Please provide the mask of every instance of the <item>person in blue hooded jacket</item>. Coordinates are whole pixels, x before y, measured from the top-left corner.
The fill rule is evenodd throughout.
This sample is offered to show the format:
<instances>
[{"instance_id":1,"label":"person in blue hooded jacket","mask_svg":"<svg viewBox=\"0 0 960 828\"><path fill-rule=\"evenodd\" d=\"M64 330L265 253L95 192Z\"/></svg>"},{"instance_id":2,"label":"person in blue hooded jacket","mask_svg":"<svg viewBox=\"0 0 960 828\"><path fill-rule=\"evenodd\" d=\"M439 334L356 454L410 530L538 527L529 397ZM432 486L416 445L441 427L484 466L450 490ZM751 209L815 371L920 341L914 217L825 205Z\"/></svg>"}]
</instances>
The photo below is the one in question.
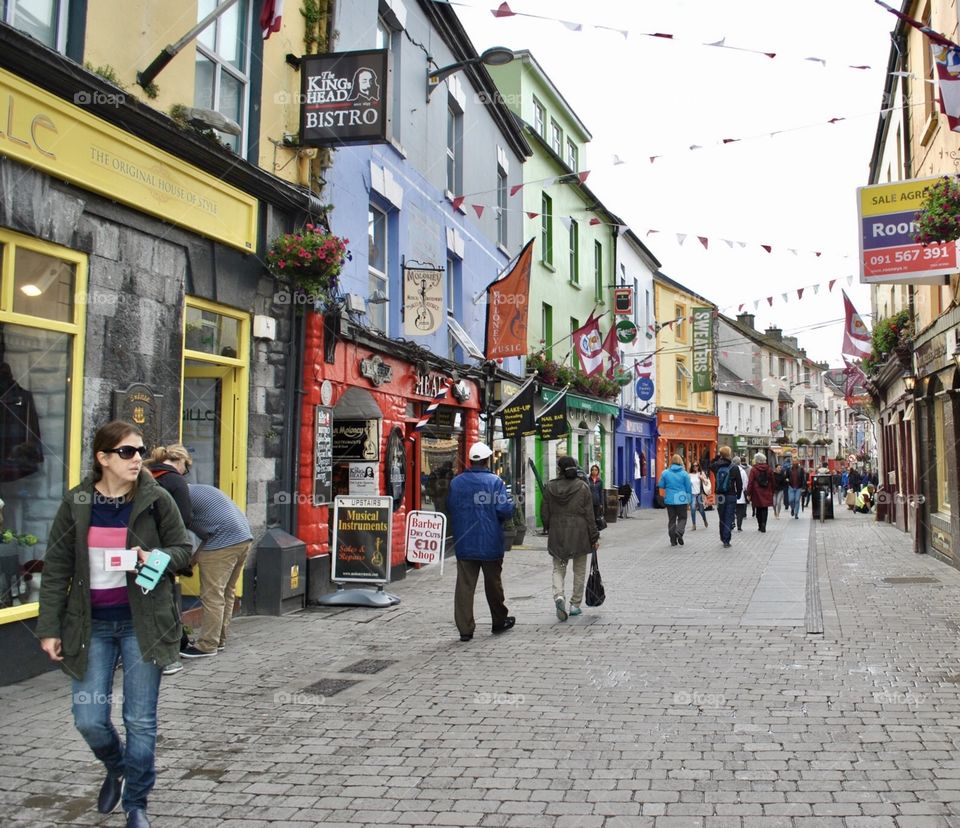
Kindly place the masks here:
<instances>
[{"instance_id":1,"label":"person in blue hooded jacket","mask_svg":"<svg viewBox=\"0 0 960 828\"><path fill-rule=\"evenodd\" d=\"M483 572L485 593L492 617L492 632L497 635L515 626L515 618L509 615L504 599L502 580L502 567L504 555L503 525L514 513L514 504L501 478L489 471L488 462L493 452L486 444L477 441L469 449L470 467L451 480L446 508L450 517L457 561L457 574L454 602L454 618L462 642L470 641L475 633L474 598L479 574Z\"/></svg>"},{"instance_id":2,"label":"person in blue hooded jacket","mask_svg":"<svg viewBox=\"0 0 960 828\"><path fill-rule=\"evenodd\" d=\"M664 490L664 502L666 506L668 517L668 530L671 546L684 545L683 535L686 523L688 506L692 501L692 488L690 477L683 464L683 459L678 453L671 458L672 465L663 471L658 482L658 488Z\"/></svg>"}]
</instances>

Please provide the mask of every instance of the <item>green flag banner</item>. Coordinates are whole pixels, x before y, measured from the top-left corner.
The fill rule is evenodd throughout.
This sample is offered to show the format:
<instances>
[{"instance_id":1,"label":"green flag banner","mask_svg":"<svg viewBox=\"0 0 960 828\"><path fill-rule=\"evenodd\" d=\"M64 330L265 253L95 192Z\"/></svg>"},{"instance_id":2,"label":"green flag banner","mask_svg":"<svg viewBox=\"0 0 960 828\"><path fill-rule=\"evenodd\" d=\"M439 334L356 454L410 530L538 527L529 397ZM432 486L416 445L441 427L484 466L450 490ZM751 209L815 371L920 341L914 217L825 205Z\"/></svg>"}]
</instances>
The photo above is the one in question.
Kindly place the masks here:
<instances>
[{"instance_id":1,"label":"green flag banner","mask_svg":"<svg viewBox=\"0 0 960 828\"><path fill-rule=\"evenodd\" d=\"M692 389L694 393L713 390L711 379L711 356L713 341L712 307L694 307L692 310L693 328L693 385Z\"/></svg>"}]
</instances>

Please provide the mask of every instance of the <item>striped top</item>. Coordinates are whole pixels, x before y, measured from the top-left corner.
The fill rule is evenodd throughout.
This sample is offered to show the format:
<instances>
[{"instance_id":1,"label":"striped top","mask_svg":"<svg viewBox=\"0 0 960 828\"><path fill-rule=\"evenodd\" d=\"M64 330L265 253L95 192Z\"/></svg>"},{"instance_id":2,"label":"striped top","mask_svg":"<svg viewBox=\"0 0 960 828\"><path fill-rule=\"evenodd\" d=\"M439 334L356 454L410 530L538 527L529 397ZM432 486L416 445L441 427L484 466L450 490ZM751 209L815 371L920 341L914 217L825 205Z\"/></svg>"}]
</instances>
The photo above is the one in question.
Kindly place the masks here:
<instances>
[{"instance_id":1,"label":"striped top","mask_svg":"<svg viewBox=\"0 0 960 828\"><path fill-rule=\"evenodd\" d=\"M127 573L123 571L106 571L104 567L105 556L110 550L125 549L127 541L127 528L132 513L133 501L107 498L95 490L87 539L89 552L91 609L93 619L117 621L131 619L127 589Z\"/></svg>"},{"instance_id":2,"label":"striped top","mask_svg":"<svg viewBox=\"0 0 960 828\"><path fill-rule=\"evenodd\" d=\"M240 544L252 540L252 531L244 515L232 500L216 487L203 484L189 484L192 518L189 528L202 539L201 551L212 551Z\"/></svg>"}]
</instances>

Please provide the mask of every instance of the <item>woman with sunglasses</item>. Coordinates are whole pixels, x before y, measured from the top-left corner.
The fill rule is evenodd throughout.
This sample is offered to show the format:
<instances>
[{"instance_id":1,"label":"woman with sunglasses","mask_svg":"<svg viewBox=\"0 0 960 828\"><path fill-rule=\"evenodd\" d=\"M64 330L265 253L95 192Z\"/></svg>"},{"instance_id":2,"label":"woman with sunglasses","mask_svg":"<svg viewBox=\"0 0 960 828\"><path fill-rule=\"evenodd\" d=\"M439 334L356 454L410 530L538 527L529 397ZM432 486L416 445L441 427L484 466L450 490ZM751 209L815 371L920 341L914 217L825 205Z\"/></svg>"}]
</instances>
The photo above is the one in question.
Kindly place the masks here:
<instances>
[{"instance_id":1,"label":"woman with sunglasses","mask_svg":"<svg viewBox=\"0 0 960 828\"><path fill-rule=\"evenodd\" d=\"M96 804L101 813L111 813L122 799L128 827L150 826L146 815L147 797L154 784L158 697L162 667L176 660L181 634L180 616L173 599L172 579L164 577L148 592L135 583L136 571L110 568L122 549L133 550L141 564L155 548L170 555L169 569L175 571L189 564L191 545L175 502L141 466L145 450L142 433L130 423L115 421L100 428L93 439L93 473L64 497L53 523L46 552L36 634L45 653L71 677L74 724L107 771ZM110 721L115 670L121 657L123 673L123 716L126 746Z\"/></svg>"}]
</instances>

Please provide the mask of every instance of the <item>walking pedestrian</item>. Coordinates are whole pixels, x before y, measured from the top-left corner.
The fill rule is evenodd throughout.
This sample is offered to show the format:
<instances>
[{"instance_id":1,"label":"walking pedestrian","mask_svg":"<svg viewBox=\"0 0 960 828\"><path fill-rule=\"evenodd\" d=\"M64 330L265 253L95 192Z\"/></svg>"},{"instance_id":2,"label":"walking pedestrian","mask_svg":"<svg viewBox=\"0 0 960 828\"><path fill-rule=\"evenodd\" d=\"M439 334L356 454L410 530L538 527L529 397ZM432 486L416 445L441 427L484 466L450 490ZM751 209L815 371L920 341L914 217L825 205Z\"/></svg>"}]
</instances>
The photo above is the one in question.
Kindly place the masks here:
<instances>
[{"instance_id":1,"label":"walking pedestrian","mask_svg":"<svg viewBox=\"0 0 960 828\"><path fill-rule=\"evenodd\" d=\"M697 530L696 521L697 512L701 515L704 528L708 526L705 510L705 498L710 492L710 483L709 478L702 470L700 464L694 461L690 466L689 476L691 485L692 499L690 513L693 531Z\"/></svg>"},{"instance_id":2,"label":"walking pedestrian","mask_svg":"<svg viewBox=\"0 0 960 828\"><path fill-rule=\"evenodd\" d=\"M450 481L448 505L457 562L457 575L454 599L454 619L462 642L470 642L475 632L474 601L477 582L482 571L484 579L484 591L491 615L493 635L503 633L515 626L515 617L509 615L505 602L502 580L502 568L504 555L503 524L513 516L514 504L502 479L489 470L489 459L493 453L489 446L478 441L469 448L470 467Z\"/></svg>"},{"instance_id":3,"label":"walking pedestrian","mask_svg":"<svg viewBox=\"0 0 960 828\"><path fill-rule=\"evenodd\" d=\"M692 502L692 486L689 473L685 472L682 455L674 454L671 459L671 466L663 471L658 482L658 488L664 490L664 501L666 505L668 516L668 534L671 546L684 545L683 537L686 523L688 505Z\"/></svg>"},{"instance_id":4,"label":"walking pedestrian","mask_svg":"<svg viewBox=\"0 0 960 828\"><path fill-rule=\"evenodd\" d=\"M253 540L252 532L246 518L234 502L216 487L204 484L189 484L192 514L190 528L200 539L202 543L193 557L200 567L200 597L203 608L201 630L194 643L181 650L181 658L213 657L225 648L228 631L233 615L237 584L242 574L245 562Z\"/></svg>"},{"instance_id":5,"label":"walking pedestrian","mask_svg":"<svg viewBox=\"0 0 960 828\"><path fill-rule=\"evenodd\" d=\"M96 802L99 813L111 813L122 800L127 827L148 828L147 803L156 779L157 707L162 668L176 659L181 633L180 614L173 600L172 580L163 576L152 590L145 591L135 583L136 571L115 569L111 561L123 550L134 550L141 565L155 548L171 556L167 568L177 569L188 565L191 546L175 502L141 466L145 449L142 432L130 423L115 420L98 429L93 439L93 473L64 496L53 522L45 558L36 633L43 651L72 678L72 704L75 726L107 771ZM115 670L122 657L124 743L111 722Z\"/></svg>"},{"instance_id":6,"label":"walking pedestrian","mask_svg":"<svg viewBox=\"0 0 960 828\"><path fill-rule=\"evenodd\" d=\"M845 466L841 474L841 481L840 485L841 489L841 496L845 497L848 489L849 481L849 471Z\"/></svg>"},{"instance_id":7,"label":"walking pedestrian","mask_svg":"<svg viewBox=\"0 0 960 828\"><path fill-rule=\"evenodd\" d=\"M766 533L766 528L769 508L774 502L776 486L774 474L767 462L766 453L758 452L754 458L754 463L749 475L747 489L750 501L754 504L759 532Z\"/></svg>"},{"instance_id":8,"label":"walking pedestrian","mask_svg":"<svg viewBox=\"0 0 960 828\"><path fill-rule=\"evenodd\" d=\"M595 464L591 466L589 476L586 482L590 488L596 524L600 527L605 523L605 519L601 522L604 517L603 494L603 482L600 475L600 467Z\"/></svg>"},{"instance_id":9,"label":"walking pedestrian","mask_svg":"<svg viewBox=\"0 0 960 828\"><path fill-rule=\"evenodd\" d=\"M548 482L543 491L540 513L542 525L548 534L548 552L552 559L552 584L556 616L561 621L566 621L569 615L580 615L586 577L587 555L599 547L599 532L594 514L592 497L589 484L579 478L576 459L569 456L562 456L557 459L558 476ZM568 564L572 559L573 581L568 612L565 600L565 580Z\"/></svg>"},{"instance_id":10,"label":"walking pedestrian","mask_svg":"<svg viewBox=\"0 0 960 828\"><path fill-rule=\"evenodd\" d=\"M791 515L795 519L799 519L800 503L800 496L805 484L805 477L803 468L798 464L793 464L789 455L785 458L784 467L788 483L788 503Z\"/></svg>"},{"instance_id":11,"label":"walking pedestrian","mask_svg":"<svg viewBox=\"0 0 960 828\"><path fill-rule=\"evenodd\" d=\"M742 488L742 479L737 471L732 466L731 460L732 452L729 446L721 446L717 456L710 465L710 469L715 476L715 484L714 489L719 517L719 533L724 548L731 548L732 531L735 515L736 503Z\"/></svg>"},{"instance_id":12,"label":"walking pedestrian","mask_svg":"<svg viewBox=\"0 0 960 828\"><path fill-rule=\"evenodd\" d=\"M780 464L776 464L774 472L774 492L773 507L775 519L779 519L783 505L785 492L787 485L786 477Z\"/></svg>"},{"instance_id":13,"label":"walking pedestrian","mask_svg":"<svg viewBox=\"0 0 960 828\"><path fill-rule=\"evenodd\" d=\"M736 527L737 531L742 531L742 523L746 516L747 500L747 490L748 475L747 471L741 463L741 458L738 456L734 456L731 461L733 466L740 477L741 482L740 493L736 502Z\"/></svg>"}]
</instances>

